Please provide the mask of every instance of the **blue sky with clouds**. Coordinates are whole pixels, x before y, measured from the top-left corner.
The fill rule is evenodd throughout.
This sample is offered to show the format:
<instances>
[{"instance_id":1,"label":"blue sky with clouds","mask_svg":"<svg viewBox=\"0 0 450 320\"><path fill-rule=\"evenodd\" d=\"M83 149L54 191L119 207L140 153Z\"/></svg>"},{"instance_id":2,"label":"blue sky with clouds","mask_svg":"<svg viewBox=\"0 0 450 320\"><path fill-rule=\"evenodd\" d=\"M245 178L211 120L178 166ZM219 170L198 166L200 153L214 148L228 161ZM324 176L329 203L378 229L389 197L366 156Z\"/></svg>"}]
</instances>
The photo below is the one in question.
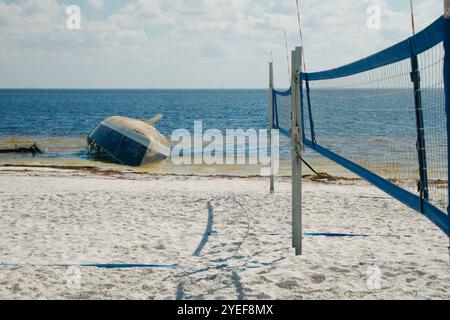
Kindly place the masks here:
<instances>
[{"instance_id":1,"label":"blue sky with clouds","mask_svg":"<svg viewBox=\"0 0 450 320\"><path fill-rule=\"evenodd\" d=\"M290 48L299 43L295 4L295 0L34 0L0 1L0 87L84 88L264 88L267 84L267 63L273 51L276 84L281 87L286 86L288 81L286 56L282 31L287 31ZM320 70L338 66L366 56L410 36L409 0L300 0L304 31L305 51L309 70ZM442 14L443 0L414 0L418 30L424 28ZM381 30L367 29L367 7L377 4L382 10ZM70 5L78 5L81 9L81 30L68 30L66 8Z\"/></svg>"}]
</instances>

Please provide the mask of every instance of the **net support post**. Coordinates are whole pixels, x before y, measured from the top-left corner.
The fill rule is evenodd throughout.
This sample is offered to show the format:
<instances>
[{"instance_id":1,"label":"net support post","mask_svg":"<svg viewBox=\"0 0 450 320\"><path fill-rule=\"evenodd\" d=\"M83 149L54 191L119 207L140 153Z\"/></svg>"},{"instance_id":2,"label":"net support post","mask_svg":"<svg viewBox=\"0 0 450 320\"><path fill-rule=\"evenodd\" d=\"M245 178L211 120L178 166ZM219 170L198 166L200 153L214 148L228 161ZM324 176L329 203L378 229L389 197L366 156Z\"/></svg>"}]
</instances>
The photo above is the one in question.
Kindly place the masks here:
<instances>
[{"instance_id":1,"label":"net support post","mask_svg":"<svg viewBox=\"0 0 450 320\"><path fill-rule=\"evenodd\" d=\"M296 192L297 186L294 182L294 177L296 173L297 168L295 158L295 144L294 133L293 131L295 126L294 117L295 93L294 76L294 72L296 63L295 59L296 59L295 51L291 51L291 109L290 118L291 122L290 125L291 147L291 167L292 195L291 199L292 215L291 219L292 223L292 247L295 248L295 240L296 242L295 234L296 230L295 223L295 210L297 203L297 197L296 199L297 191Z\"/></svg>"},{"instance_id":2,"label":"net support post","mask_svg":"<svg viewBox=\"0 0 450 320\"><path fill-rule=\"evenodd\" d=\"M444 58L444 80L445 100L445 104L447 127L447 161L448 182L450 182L450 171L448 170L448 166L450 163L450 0L444 0L444 49L445 53ZM450 230L450 187L447 188L448 192L448 204L447 213L448 217L449 229ZM450 255L450 234L448 234L449 238L449 257Z\"/></svg>"},{"instance_id":3,"label":"net support post","mask_svg":"<svg viewBox=\"0 0 450 320\"><path fill-rule=\"evenodd\" d=\"M417 146L419 165L419 172L420 180L419 184L420 200L420 212L424 215L424 200L429 200L428 178L427 157L426 153L425 132L421 87L421 77L419 67L418 58L416 54L412 54L411 60L412 72L411 72L414 89L415 110L416 120L417 142Z\"/></svg>"},{"instance_id":4,"label":"net support post","mask_svg":"<svg viewBox=\"0 0 450 320\"><path fill-rule=\"evenodd\" d=\"M268 98L269 104L269 115L270 119L269 128L270 133L269 134L269 144L272 148L273 135L274 123L274 110L273 106L274 102L273 92L274 88L273 66L273 62L269 62L269 94ZM275 173L274 175L275 170L274 165L275 161L274 156L275 158L275 154L270 147L271 152L270 171L270 194L274 193L275 189Z\"/></svg>"},{"instance_id":5,"label":"net support post","mask_svg":"<svg viewBox=\"0 0 450 320\"><path fill-rule=\"evenodd\" d=\"M302 63L301 47L297 47L292 53L292 69L291 88L292 92L291 103L291 122L292 156L292 220L293 246L295 249L297 255L302 255L303 250L302 245L303 240L302 223L302 163L301 159L302 151L302 127L301 104L301 80L300 76Z\"/></svg>"}]
</instances>

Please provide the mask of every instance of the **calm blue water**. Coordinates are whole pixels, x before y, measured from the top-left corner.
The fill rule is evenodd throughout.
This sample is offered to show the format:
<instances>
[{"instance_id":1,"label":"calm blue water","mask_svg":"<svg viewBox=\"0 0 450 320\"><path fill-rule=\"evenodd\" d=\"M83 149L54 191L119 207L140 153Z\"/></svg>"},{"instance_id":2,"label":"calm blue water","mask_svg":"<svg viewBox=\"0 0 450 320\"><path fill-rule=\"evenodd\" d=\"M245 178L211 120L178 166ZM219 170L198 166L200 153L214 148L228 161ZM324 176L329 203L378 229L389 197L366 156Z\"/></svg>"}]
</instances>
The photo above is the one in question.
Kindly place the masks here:
<instances>
[{"instance_id":1,"label":"calm blue water","mask_svg":"<svg viewBox=\"0 0 450 320\"><path fill-rule=\"evenodd\" d=\"M44 137L58 136L79 137L87 135L100 121L112 115L121 115L130 117L147 119L158 113L164 113L164 119L159 126L159 130L166 135L170 135L174 129L185 128L191 130L195 120L203 120L204 127L221 129L232 128L267 128L267 90L261 90L0 90L0 137L19 136Z\"/></svg>"},{"instance_id":2,"label":"calm blue water","mask_svg":"<svg viewBox=\"0 0 450 320\"><path fill-rule=\"evenodd\" d=\"M193 131L194 121L203 120L203 129L220 129L224 134L226 129L264 129L268 127L267 90L0 90L0 147L27 146L36 141L41 149L47 149L47 153L38 157L31 163L46 164L51 160L51 164L62 164L54 161L61 159L68 160L92 160L85 149L85 138L102 120L113 115L120 115L135 118L148 119L159 113L164 113L164 119L156 126L161 133L169 137L175 129L187 129ZM14 164L27 162L30 156L0 155L0 164ZM286 144L283 153L287 156L290 147Z\"/></svg>"},{"instance_id":3,"label":"calm blue water","mask_svg":"<svg viewBox=\"0 0 450 320\"><path fill-rule=\"evenodd\" d=\"M17 145L26 146L35 141L48 153L34 160L42 164L49 159L90 160L85 149L85 138L98 123L109 116L116 115L147 119L159 113L164 113L164 118L157 128L168 137L174 130L184 128L192 131L195 120L203 120L203 129L218 129L225 133L225 129L265 129L268 123L267 90L0 90L0 147ZM414 101L412 91L407 89L389 90L368 90L364 89L346 90L321 89L312 91L311 97L316 135L319 143L344 156L376 171L393 178L408 176L415 177L417 164ZM439 179L444 176L441 169L446 149L443 90L439 88L432 90L423 90L424 115L429 153L429 166L438 173L433 174ZM280 115L285 118L283 123L289 123L290 100L279 101ZM0 156L0 164L22 162L27 156ZM286 142L281 145L282 162L289 159L290 144ZM305 135L310 138L309 114L305 109ZM312 160L316 166L322 165L318 157ZM313 152L308 152L307 157L311 156Z\"/></svg>"}]
</instances>

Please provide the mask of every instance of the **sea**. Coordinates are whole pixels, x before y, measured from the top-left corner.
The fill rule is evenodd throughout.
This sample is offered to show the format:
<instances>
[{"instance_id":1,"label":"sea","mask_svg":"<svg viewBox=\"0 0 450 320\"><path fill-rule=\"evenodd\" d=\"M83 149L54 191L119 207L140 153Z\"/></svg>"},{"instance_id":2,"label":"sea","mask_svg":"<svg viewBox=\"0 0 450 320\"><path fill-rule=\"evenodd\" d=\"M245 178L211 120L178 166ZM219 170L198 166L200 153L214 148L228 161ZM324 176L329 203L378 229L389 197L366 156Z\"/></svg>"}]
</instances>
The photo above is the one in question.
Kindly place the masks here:
<instances>
[{"instance_id":1,"label":"sea","mask_svg":"<svg viewBox=\"0 0 450 320\"><path fill-rule=\"evenodd\" d=\"M28 147L34 143L46 153L34 157L30 155L0 154L0 165L78 167L100 167L156 173L249 175L260 175L262 164L202 165L187 164L179 165L169 159L135 168L127 167L113 161L94 158L87 150L86 137L105 118L118 115L141 119L149 119L157 114L164 114L163 120L157 124L157 129L170 140L175 130L186 129L193 134L195 121L202 121L202 130L215 129L225 134L229 129L258 130L268 129L269 123L268 90L261 89L244 90L70 90L0 89L0 148ZM313 90L311 97L313 122L310 121L309 110L305 107L305 136L310 139L313 126L318 143L343 156L387 178L415 180L418 176L417 136L414 97L410 90L356 89L352 91L326 90ZM431 177L435 180L446 179L446 128L443 89L422 90L428 162ZM348 175L348 172L310 150L305 150L304 158L315 170L336 175ZM289 175L291 167L291 142L286 138L281 136L279 175ZM279 98L280 126L290 124L290 98ZM247 145L246 155L257 155L261 150Z\"/></svg>"},{"instance_id":2,"label":"sea","mask_svg":"<svg viewBox=\"0 0 450 320\"><path fill-rule=\"evenodd\" d=\"M138 168L127 167L114 162L96 159L87 150L86 137L105 118L117 115L140 119L148 119L158 114L163 114L163 120L157 124L157 129L170 140L175 130L186 129L193 134L195 121L202 121L203 131L210 129L220 130L225 135L228 129L253 129L257 131L267 129L269 125L268 104L268 90L64 90L2 89L0 93L0 148L29 147L34 143L46 153L32 157L32 155L0 154L0 165L79 167L100 167L156 173L255 175L260 173L261 166L252 164L236 165L175 165L171 159L142 166ZM281 155L283 165L282 174L288 174L290 169L289 158L290 144L282 138ZM248 147L247 156L252 153L256 154L258 150Z\"/></svg>"}]
</instances>

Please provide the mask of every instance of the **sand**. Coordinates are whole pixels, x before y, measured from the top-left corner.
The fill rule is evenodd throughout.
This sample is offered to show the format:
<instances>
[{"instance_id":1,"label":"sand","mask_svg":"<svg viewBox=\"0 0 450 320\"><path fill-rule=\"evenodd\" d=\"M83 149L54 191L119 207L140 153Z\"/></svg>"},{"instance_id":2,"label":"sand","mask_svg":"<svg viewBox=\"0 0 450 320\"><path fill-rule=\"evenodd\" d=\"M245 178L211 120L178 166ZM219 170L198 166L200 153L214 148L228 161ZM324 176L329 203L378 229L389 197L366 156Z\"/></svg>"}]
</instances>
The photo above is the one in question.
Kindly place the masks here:
<instances>
[{"instance_id":1,"label":"sand","mask_svg":"<svg viewBox=\"0 0 450 320\"><path fill-rule=\"evenodd\" d=\"M295 257L291 244L290 180L286 178L277 179L275 194L269 195L267 178L214 177L160 175L12 167L0 169L0 263L0 299L300 299L450 299L450 269L447 237L426 219L363 181L340 181L328 183L304 181L304 231L308 233L345 233L366 235L366 237L326 237L304 236L304 256ZM78 266L82 264L140 264L159 265L152 268L106 269Z\"/></svg>"}]
</instances>

